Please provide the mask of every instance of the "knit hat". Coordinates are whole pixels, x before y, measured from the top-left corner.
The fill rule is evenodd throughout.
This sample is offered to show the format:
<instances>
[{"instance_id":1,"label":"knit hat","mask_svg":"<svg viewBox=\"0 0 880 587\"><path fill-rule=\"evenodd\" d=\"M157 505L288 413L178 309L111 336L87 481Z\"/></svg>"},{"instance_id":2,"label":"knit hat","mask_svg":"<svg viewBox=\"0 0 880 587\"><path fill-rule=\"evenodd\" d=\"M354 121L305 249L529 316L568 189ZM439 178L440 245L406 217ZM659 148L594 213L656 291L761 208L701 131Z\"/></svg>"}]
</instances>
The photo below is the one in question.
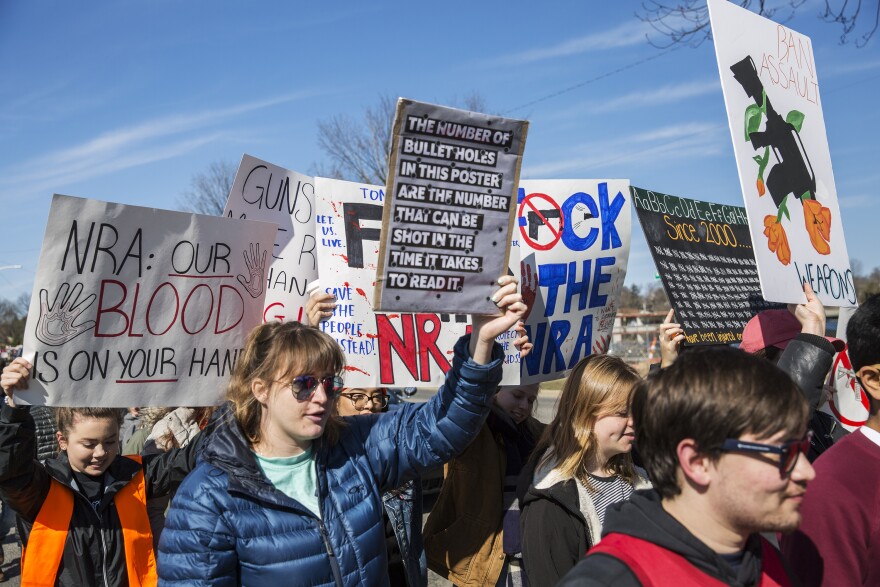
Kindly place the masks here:
<instances>
[{"instance_id":1,"label":"knit hat","mask_svg":"<svg viewBox=\"0 0 880 587\"><path fill-rule=\"evenodd\" d=\"M771 346L781 349L785 349L791 340L801 333L802 326L795 316L786 309L776 309L774 310L765 310L759 313L748 322L743 332L742 341L739 348L747 352L752 353ZM825 336L825 338L834 345L835 351L840 352L846 348L845 342L837 338Z\"/></svg>"}]
</instances>

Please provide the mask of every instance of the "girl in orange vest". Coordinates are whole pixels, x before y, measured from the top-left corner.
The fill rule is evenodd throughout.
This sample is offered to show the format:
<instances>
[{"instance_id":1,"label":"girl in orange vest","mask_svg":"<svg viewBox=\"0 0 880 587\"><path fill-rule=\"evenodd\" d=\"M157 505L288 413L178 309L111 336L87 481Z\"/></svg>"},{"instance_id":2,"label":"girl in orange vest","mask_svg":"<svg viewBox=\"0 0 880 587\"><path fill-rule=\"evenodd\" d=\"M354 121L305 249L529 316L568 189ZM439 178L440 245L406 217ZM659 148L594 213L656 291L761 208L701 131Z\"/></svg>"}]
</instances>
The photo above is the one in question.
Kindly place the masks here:
<instances>
[{"instance_id":1,"label":"girl in orange vest","mask_svg":"<svg viewBox=\"0 0 880 587\"><path fill-rule=\"evenodd\" d=\"M195 454L201 439L197 437L186 448L144 458L120 455L119 432L125 410L109 408L57 408L57 439L62 452L57 457L40 462L35 460L35 426L28 406L16 407L13 401L14 389L25 389L32 365L19 357L4 369L0 383L7 399L0 412L0 496L16 512L23 545L21 586L68 586L101 585L106 587L155 585L157 581L152 538L146 507L146 498L163 496L175 488L195 465Z\"/></svg>"}]
</instances>

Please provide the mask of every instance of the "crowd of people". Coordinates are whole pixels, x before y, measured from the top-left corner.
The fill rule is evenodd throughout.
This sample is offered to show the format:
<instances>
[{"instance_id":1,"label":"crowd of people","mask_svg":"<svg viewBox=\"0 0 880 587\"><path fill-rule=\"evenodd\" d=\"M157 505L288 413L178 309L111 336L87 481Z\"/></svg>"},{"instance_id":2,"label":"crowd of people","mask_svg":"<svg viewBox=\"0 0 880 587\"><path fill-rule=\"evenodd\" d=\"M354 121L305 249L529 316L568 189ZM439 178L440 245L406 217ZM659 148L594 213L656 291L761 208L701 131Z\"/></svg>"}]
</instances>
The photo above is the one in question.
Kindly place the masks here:
<instances>
[{"instance_id":1,"label":"crowd of people","mask_svg":"<svg viewBox=\"0 0 880 587\"><path fill-rule=\"evenodd\" d=\"M829 396L824 381L842 341L825 337L825 310L806 285L806 303L760 314L746 326L741 346L683 347L683 331L671 312L660 329L661 362L645 377L614 355L589 355L574 365L565 381L552 422L544 426L533 417L537 385L500 386L503 355L495 337L517 327L527 310L514 277L501 277L493 299L500 310L497 316L473 316L472 332L458 341L445 382L429 401L388 410L387 389L346 387L341 346L316 326L334 310L333 296L314 293L306 309L307 322L263 323L249 334L220 407L129 411L107 408L56 408L53 427L46 408L16 406L15 391L26 388L33 366L20 356L3 369L1 384L7 400L0 413L0 498L15 511L22 544L22 585L364 585L425 586L428 568L459 586L528 585L676 585L880 585L880 295L867 300L848 322L847 341L853 374L869 397L869 419L851 434L818 410ZM421 477L442 466L445 481L422 529ZM515 341L523 356L531 350L527 336Z\"/></svg>"}]
</instances>

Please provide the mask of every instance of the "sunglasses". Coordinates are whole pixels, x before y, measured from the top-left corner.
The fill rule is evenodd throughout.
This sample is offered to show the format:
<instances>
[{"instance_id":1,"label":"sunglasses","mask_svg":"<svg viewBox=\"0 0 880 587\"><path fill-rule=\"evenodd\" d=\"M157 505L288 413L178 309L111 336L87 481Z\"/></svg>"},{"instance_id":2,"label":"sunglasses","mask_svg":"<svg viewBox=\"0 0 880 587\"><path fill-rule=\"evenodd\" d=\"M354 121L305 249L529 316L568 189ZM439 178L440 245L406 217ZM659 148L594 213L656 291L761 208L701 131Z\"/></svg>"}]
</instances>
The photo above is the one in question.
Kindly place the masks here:
<instances>
[{"instance_id":1,"label":"sunglasses","mask_svg":"<svg viewBox=\"0 0 880 587\"><path fill-rule=\"evenodd\" d=\"M343 387L343 379L338 376L332 376L318 377L310 375L301 375L293 378L288 385L291 389L295 397L299 401L306 401L311 399L320 384L328 398L332 400L340 393Z\"/></svg>"},{"instance_id":2,"label":"sunglasses","mask_svg":"<svg viewBox=\"0 0 880 587\"><path fill-rule=\"evenodd\" d=\"M388 396L382 393L375 393L371 395L356 392L354 393L343 393L342 396L348 398L352 403L355 409L362 410L366 407L368 398L372 402L373 406L383 409L388 405L389 401Z\"/></svg>"},{"instance_id":3,"label":"sunglasses","mask_svg":"<svg viewBox=\"0 0 880 587\"><path fill-rule=\"evenodd\" d=\"M781 445L771 445L735 439L726 439L720 448L721 452L749 452L777 454L781 457L778 464L778 468L783 476L789 476L795 467L800 454L807 454L810 448L813 432L809 430L802 440L787 442Z\"/></svg>"}]
</instances>

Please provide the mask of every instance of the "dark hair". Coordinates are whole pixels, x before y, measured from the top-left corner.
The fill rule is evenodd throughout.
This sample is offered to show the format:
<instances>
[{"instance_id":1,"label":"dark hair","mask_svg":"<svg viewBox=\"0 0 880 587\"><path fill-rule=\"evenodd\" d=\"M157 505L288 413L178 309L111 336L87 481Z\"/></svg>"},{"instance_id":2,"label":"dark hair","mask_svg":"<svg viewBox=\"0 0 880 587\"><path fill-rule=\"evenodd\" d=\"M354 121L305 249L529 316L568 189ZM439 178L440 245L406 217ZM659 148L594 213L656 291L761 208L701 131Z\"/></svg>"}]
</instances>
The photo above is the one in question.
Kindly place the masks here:
<instances>
[{"instance_id":1,"label":"dark hair","mask_svg":"<svg viewBox=\"0 0 880 587\"><path fill-rule=\"evenodd\" d=\"M880 294L876 294L865 301L852 316L848 323L846 332L849 357L855 372L867 365L880 364Z\"/></svg>"},{"instance_id":2,"label":"dark hair","mask_svg":"<svg viewBox=\"0 0 880 587\"><path fill-rule=\"evenodd\" d=\"M753 355L767 360L774 364L777 364L780 357L782 355L783 349L776 346L770 346L760 349L756 350Z\"/></svg>"},{"instance_id":3,"label":"dark hair","mask_svg":"<svg viewBox=\"0 0 880 587\"><path fill-rule=\"evenodd\" d=\"M234 416L245 435L252 444L260 442L261 407L251 391L251 383L258 379L265 381L288 380L295 376L309 374L341 373L346 362L340 346L333 338L317 329L305 326L296 321L266 323L256 327L249 335L244 348L237 361L227 389L227 397L232 403ZM323 433L331 444L337 440L341 420L332 417Z\"/></svg>"},{"instance_id":4,"label":"dark hair","mask_svg":"<svg viewBox=\"0 0 880 587\"><path fill-rule=\"evenodd\" d=\"M118 426L122 425L126 410L121 408L99 408L91 407L77 408L61 407L55 409L57 430L61 432L65 437L69 434L77 416L81 418L108 419L115 420Z\"/></svg>"},{"instance_id":5,"label":"dark hair","mask_svg":"<svg viewBox=\"0 0 880 587\"><path fill-rule=\"evenodd\" d=\"M667 499L681 493L676 476L679 467L677 448L682 439L692 439L701 453L720 459L720 448L725 439L750 434L765 439L784 431L790 439L801 438L806 430L809 414L809 407L798 387L788 375L767 361L730 347L710 347L698 349L680 356L670 367L653 373L634 389L631 405L638 450L656 490Z\"/></svg>"}]
</instances>

